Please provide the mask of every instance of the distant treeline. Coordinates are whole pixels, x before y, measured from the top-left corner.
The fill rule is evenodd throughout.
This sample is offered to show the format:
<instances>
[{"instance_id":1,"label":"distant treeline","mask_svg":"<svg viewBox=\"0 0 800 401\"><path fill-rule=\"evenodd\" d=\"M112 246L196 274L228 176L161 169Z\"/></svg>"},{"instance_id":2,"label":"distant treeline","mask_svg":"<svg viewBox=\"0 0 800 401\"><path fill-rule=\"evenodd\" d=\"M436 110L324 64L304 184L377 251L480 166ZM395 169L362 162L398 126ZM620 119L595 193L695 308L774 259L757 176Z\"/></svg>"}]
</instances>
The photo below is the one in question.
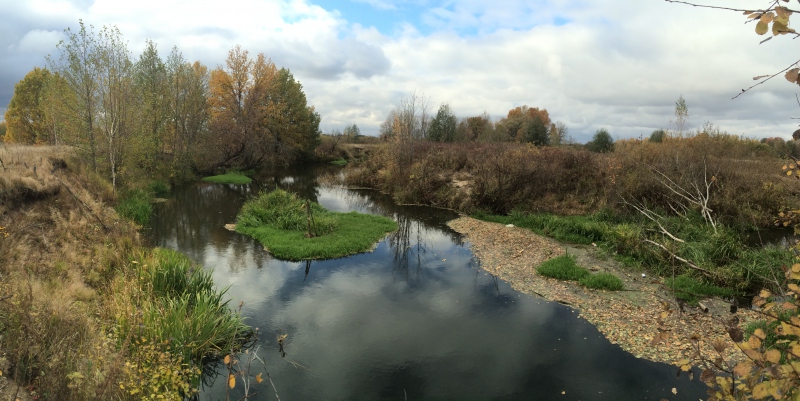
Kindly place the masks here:
<instances>
[{"instance_id":1,"label":"distant treeline","mask_svg":"<svg viewBox=\"0 0 800 401\"><path fill-rule=\"evenodd\" d=\"M310 156L318 144L320 116L307 101L301 85L286 68L279 68L261 53L254 57L238 46L230 50L223 66L212 70L198 62L190 63L175 47L163 61L153 41L148 40L144 50L138 58L133 57L120 31L115 27L104 26L98 33L81 21L79 31L65 30L67 38L59 43L54 56L48 56L46 68L36 68L17 84L0 130L6 143L69 145L79 150L95 171L106 177L116 186L120 180L135 176L168 177L178 181L202 172L230 169L243 170L289 164Z\"/></svg>"}]
</instances>

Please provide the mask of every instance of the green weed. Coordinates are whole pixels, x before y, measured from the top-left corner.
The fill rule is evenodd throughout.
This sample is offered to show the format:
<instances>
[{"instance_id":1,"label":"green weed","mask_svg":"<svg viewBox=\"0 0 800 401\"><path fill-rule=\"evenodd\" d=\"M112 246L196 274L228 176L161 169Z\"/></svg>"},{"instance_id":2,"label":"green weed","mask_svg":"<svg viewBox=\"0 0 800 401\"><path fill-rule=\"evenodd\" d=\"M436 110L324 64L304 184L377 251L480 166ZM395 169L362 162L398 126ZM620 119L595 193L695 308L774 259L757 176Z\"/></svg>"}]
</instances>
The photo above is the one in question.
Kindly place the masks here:
<instances>
[{"instance_id":1,"label":"green weed","mask_svg":"<svg viewBox=\"0 0 800 401\"><path fill-rule=\"evenodd\" d=\"M590 275L589 271L577 265L573 256L567 255L563 255L547 260L538 267L537 272L541 275L562 280L578 281Z\"/></svg>"},{"instance_id":2,"label":"green weed","mask_svg":"<svg viewBox=\"0 0 800 401\"><path fill-rule=\"evenodd\" d=\"M592 274L584 277L579 280L579 284L592 289L597 289L613 291L619 291L624 289L624 285L621 279L611 273L601 272L600 273Z\"/></svg>"},{"instance_id":3,"label":"green weed","mask_svg":"<svg viewBox=\"0 0 800 401\"><path fill-rule=\"evenodd\" d=\"M127 192L121 196L119 201L115 209L120 216L127 218L141 225L147 224L150 218L152 211L152 206L150 202L152 197L147 191L140 189L136 189Z\"/></svg>"}]
</instances>

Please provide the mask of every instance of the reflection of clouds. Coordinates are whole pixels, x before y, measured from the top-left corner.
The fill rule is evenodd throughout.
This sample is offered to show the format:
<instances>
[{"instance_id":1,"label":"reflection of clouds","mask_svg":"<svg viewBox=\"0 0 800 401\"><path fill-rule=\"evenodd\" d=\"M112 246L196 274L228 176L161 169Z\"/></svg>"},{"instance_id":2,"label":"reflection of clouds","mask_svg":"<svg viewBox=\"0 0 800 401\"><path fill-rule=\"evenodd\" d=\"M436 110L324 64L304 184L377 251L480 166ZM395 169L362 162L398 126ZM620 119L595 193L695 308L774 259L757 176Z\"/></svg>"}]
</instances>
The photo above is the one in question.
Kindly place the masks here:
<instances>
[{"instance_id":1,"label":"reflection of clouds","mask_svg":"<svg viewBox=\"0 0 800 401\"><path fill-rule=\"evenodd\" d=\"M341 259L307 262L287 262L273 259L256 240L224 230L223 225L231 222L254 186L233 187L201 184L177 191L173 202L160 205L151 229L158 245L180 250L213 271L213 278L218 288L230 286L228 295L234 308L241 301L248 324L260 328L263 353L282 399L399 399L407 393L408 399L434 398L457 399L532 399L560 397L564 389L576 399L592 399L601 391L606 399L642 399L651 395L666 396L673 385L685 396L688 391L664 378L675 377L672 368L638 360L611 345L591 326L578 320L565 308L516 293L504 282L475 269L476 261L461 237L444 225L450 213L432 208L396 206L389 197L376 193L318 186L312 173L276 175L264 188L271 189L279 181L299 192L315 197L330 210L369 212L393 217L401 228L376 246L374 251ZM287 333L286 356L311 370L297 369L277 356L276 336ZM206 389L199 399L225 399L224 376L215 389Z\"/></svg>"}]
</instances>

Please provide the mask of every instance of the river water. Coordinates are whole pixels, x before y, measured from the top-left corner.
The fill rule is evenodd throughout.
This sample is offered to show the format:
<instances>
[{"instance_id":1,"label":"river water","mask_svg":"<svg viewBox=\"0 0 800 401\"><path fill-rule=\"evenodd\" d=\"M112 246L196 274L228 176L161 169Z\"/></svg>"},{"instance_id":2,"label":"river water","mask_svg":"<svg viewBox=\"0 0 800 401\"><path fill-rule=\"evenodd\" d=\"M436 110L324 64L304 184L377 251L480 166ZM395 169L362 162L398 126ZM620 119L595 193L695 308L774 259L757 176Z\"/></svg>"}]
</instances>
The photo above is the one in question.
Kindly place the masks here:
<instances>
[{"instance_id":1,"label":"river water","mask_svg":"<svg viewBox=\"0 0 800 401\"><path fill-rule=\"evenodd\" d=\"M276 176L259 184L229 185L199 183L176 189L165 203L156 206L148 234L154 245L179 250L212 271L216 285L226 287L233 307L242 303L241 311L251 326L259 328L258 354L265 364L255 360L250 370L252 376L268 371L274 385L251 382L250 400L275 400L276 392L282 401L315 400L694 400L705 397L705 387L696 377L692 382L685 374L676 379L677 367L637 359L609 342L573 309L514 291L507 283L483 272L462 237L445 226L454 213L426 207L397 206L391 199L374 191L338 189L319 185L316 179L321 169ZM389 216L398 221L400 229L378 244L373 252L327 261L289 262L273 259L258 242L222 227L232 222L244 201L259 190L282 187L311 198L330 210L367 212ZM232 391L226 387L227 371L221 364L209 367L199 400L236 400L246 395L240 379ZM285 334L282 352L276 339Z\"/></svg>"}]
</instances>

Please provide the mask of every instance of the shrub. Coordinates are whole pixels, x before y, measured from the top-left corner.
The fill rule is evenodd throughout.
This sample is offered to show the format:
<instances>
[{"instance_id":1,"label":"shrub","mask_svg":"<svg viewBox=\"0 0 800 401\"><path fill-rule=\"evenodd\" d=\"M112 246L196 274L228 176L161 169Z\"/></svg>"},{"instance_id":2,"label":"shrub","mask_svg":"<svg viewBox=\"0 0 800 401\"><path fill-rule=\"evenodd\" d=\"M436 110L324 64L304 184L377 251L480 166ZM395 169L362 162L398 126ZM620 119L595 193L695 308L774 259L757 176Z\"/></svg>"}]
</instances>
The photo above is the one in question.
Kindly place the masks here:
<instances>
[{"instance_id":1,"label":"shrub","mask_svg":"<svg viewBox=\"0 0 800 401\"><path fill-rule=\"evenodd\" d=\"M563 255L547 260L538 267L537 272L541 275L562 280L578 281L590 275L589 271L577 265L573 256L567 255Z\"/></svg>"},{"instance_id":2,"label":"shrub","mask_svg":"<svg viewBox=\"0 0 800 401\"><path fill-rule=\"evenodd\" d=\"M584 277L579 280L580 284L588 288L595 289L599 289L613 291L619 291L624 289L624 285L621 279L611 273L602 272L593 274Z\"/></svg>"}]
</instances>

